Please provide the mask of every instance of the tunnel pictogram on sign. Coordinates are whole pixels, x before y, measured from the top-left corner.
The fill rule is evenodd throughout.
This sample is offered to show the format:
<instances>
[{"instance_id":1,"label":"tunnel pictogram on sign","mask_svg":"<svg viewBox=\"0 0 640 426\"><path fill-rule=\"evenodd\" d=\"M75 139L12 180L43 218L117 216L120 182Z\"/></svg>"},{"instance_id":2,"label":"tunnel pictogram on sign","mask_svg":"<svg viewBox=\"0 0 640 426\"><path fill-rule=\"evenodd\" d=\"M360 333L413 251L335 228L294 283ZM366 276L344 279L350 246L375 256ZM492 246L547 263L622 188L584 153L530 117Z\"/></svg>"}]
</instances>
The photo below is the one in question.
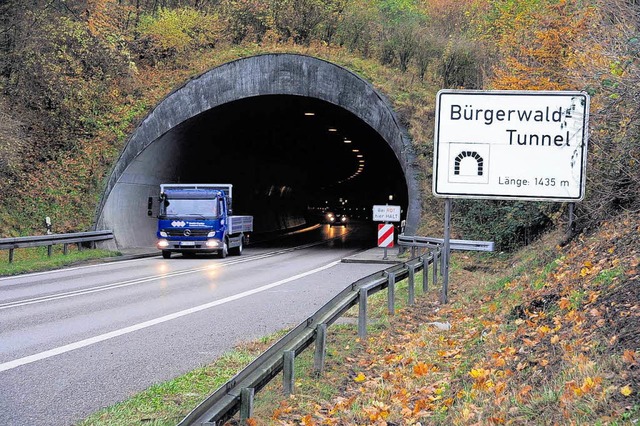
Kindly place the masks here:
<instances>
[{"instance_id":1,"label":"tunnel pictogram on sign","mask_svg":"<svg viewBox=\"0 0 640 426\"><path fill-rule=\"evenodd\" d=\"M469 157L476 160L477 167L477 171L476 176L483 176L483 171L484 161L482 157L478 153L474 151L463 151L455 158L454 165L454 175L460 175L461 163L464 158Z\"/></svg>"},{"instance_id":2,"label":"tunnel pictogram on sign","mask_svg":"<svg viewBox=\"0 0 640 426\"><path fill-rule=\"evenodd\" d=\"M378 247L389 248L394 246L394 228L393 224L378 224Z\"/></svg>"}]
</instances>

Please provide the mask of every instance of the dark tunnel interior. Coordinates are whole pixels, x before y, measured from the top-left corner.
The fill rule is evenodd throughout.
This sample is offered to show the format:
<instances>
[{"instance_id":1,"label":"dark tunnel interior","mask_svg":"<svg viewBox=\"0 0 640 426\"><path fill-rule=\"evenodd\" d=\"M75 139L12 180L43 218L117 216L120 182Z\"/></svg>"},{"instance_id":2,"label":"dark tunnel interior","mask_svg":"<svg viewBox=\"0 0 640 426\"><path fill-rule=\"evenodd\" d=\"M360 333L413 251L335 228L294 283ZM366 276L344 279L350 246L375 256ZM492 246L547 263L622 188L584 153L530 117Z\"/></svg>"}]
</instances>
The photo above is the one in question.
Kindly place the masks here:
<instances>
[{"instance_id":1,"label":"dark tunnel interior","mask_svg":"<svg viewBox=\"0 0 640 426\"><path fill-rule=\"evenodd\" d=\"M174 128L165 136L180 146L180 154L176 159L175 170L179 171L174 183L230 183L234 184L233 213L254 215L256 231L272 229L274 221L279 221L279 229L296 223L282 222L282 215L314 221L323 209L343 210L355 218L370 219L372 206L376 204L394 204L406 209L408 196L405 179L398 160L392 150L379 134L355 115L337 106L314 98L286 95L265 95L234 101L206 111Z\"/></svg>"}]
</instances>

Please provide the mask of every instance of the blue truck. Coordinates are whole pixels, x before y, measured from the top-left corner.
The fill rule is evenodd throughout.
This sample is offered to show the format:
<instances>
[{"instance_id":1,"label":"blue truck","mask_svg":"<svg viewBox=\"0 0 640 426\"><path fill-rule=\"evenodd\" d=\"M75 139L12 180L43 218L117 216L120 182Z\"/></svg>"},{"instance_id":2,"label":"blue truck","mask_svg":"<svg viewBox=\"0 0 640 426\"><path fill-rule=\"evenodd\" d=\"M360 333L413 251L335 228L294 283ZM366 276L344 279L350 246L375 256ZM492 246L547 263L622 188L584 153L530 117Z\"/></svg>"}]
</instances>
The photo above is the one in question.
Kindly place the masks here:
<instances>
[{"instance_id":1,"label":"blue truck","mask_svg":"<svg viewBox=\"0 0 640 426\"><path fill-rule=\"evenodd\" d=\"M162 252L162 256L166 259L170 258L172 253L181 253L185 256L191 256L197 253L217 253L221 258L225 258L228 254L241 255L244 245L253 229L253 216L232 216L232 184L161 184L160 189L160 207L157 232L158 241L157 246Z\"/></svg>"}]
</instances>

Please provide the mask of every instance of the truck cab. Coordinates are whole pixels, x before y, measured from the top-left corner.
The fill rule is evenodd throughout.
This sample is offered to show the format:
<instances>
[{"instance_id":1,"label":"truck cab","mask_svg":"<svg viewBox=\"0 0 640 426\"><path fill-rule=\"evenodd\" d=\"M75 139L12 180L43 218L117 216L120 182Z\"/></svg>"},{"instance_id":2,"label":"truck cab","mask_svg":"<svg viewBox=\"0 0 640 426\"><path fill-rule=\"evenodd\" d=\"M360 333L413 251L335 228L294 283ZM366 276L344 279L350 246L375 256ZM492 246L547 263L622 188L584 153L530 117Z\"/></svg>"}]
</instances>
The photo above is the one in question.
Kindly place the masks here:
<instances>
[{"instance_id":1,"label":"truck cab","mask_svg":"<svg viewBox=\"0 0 640 426\"><path fill-rule=\"evenodd\" d=\"M185 256L191 256L197 253L216 253L223 258L230 254L241 255L248 234L253 231L253 218L249 216L233 216L231 208L232 192L232 184L162 184L160 192L160 207L157 232L158 241L157 246L162 252L163 258L170 258L173 252L181 253Z\"/></svg>"}]
</instances>

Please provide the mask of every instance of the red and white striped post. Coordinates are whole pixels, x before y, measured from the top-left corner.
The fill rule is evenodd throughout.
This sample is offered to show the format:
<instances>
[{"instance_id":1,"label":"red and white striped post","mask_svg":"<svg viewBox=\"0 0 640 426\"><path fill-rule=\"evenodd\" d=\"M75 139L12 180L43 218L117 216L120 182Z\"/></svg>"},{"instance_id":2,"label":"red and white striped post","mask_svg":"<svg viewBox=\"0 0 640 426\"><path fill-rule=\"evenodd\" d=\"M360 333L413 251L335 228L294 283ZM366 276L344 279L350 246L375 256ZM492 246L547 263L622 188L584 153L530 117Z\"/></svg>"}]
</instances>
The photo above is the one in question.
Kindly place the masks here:
<instances>
[{"instance_id":1,"label":"red and white striped post","mask_svg":"<svg viewBox=\"0 0 640 426\"><path fill-rule=\"evenodd\" d=\"M384 247L384 253L383 260L387 260L387 248L392 248L394 245L394 224L378 224L378 247Z\"/></svg>"}]
</instances>

